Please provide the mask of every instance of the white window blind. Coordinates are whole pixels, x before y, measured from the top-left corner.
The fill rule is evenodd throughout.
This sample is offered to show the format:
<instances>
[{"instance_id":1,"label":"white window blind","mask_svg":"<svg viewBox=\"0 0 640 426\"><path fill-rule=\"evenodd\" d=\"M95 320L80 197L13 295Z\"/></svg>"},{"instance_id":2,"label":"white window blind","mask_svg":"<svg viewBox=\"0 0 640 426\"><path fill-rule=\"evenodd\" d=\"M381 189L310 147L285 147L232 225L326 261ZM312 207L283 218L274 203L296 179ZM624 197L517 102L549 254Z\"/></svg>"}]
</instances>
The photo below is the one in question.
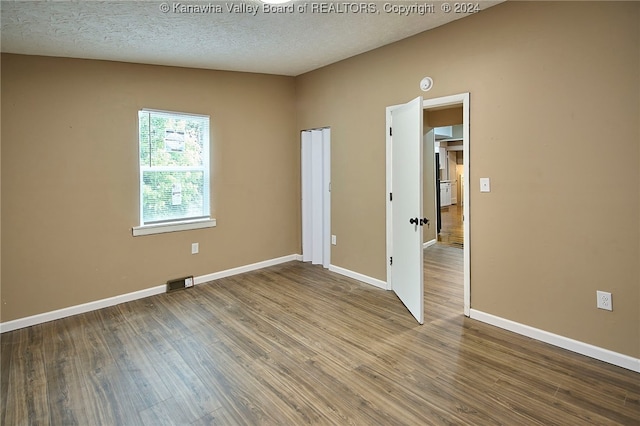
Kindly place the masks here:
<instances>
[{"instance_id":1,"label":"white window blind","mask_svg":"<svg viewBox=\"0 0 640 426\"><path fill-rule=\"evenodd\" d=\"M209 116L149 110L140 110L139 115L140 214L140 226L176 223L210 218L209 129Z\"/></svg>"}]
</instances>

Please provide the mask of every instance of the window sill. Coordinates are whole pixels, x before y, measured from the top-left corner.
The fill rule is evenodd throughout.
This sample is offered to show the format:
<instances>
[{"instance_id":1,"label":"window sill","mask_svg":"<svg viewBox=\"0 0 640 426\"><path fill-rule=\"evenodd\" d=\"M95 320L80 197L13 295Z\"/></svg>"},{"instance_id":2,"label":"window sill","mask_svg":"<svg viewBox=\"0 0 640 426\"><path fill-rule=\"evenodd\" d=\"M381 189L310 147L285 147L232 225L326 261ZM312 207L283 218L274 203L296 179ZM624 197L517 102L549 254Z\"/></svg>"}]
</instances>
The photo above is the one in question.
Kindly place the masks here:
<instances>
[{"instance_id":1,"label":"window sill","mask_svg":"<svg viewBox=\"0 0 640 426\"><path fill-rule=\"evenodd\" d=\"M205 220L200 220L177 222L163 224L132 227L132 233L134 237L139 236L182 231L191 230L214 227L216 226L216 219L203 219Z\"/></svg>"}]
</instances>

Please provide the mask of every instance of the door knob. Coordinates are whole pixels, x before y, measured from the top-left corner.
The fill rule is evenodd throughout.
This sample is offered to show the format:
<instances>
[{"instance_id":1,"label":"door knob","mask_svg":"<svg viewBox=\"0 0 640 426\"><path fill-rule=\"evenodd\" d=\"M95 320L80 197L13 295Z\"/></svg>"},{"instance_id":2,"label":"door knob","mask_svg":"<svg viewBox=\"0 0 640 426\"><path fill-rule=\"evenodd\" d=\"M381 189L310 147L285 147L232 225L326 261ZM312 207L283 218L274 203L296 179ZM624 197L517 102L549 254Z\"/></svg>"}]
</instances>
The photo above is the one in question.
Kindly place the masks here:
<instances>
[{"instance_id":1,"label":"door knob","mask_svg":"<svg viewBox=\"0 0 640 426\"><path fill-rule=\"evenodd\" d=\"M429 219L425 218L421 218L423 219L420 219L420 224L421 226L425 225L429 223Z\"/></svg>"},{"instance_id":2,"label":"door knob","mask_svg":"<svg viewBox=\"0 0 640 426\"><path fill-rule=\"evenodd\" d=\"M417 218L410 218L409 223L410 221L410 224L418 225L419 223L419 219Z\"/></svg>"}]
</instances>

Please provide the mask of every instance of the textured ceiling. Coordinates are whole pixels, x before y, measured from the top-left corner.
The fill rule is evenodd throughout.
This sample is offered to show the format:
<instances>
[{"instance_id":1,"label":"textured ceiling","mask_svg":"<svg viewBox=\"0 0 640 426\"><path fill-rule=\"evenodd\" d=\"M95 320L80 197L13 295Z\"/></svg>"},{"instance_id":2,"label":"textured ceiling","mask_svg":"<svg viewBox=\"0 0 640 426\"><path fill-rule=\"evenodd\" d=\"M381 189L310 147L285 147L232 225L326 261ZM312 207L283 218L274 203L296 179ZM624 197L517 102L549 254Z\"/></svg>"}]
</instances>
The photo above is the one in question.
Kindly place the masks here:
<instances>
[{"instance_id":1,"label":"textured ceiling","mask_svg":"<svg viewBox=\"0 0 640 426\"><path fill-rule=\"evenodd\" d=\"M455 2L409 2L393 0L384 2L339 2L296 0L288 4L289 10L267 13L259 0L199 1L11 1L3 0L0 4L2 52L93 59L287 75L295 76L399 40L469 15L462 13L443 13L443 3L453 6ZM399 14L385 10L413 5L422 6L427 13ZM501 1L480 1L479 8L483 10Z\"/></svg>"}]
</instances>

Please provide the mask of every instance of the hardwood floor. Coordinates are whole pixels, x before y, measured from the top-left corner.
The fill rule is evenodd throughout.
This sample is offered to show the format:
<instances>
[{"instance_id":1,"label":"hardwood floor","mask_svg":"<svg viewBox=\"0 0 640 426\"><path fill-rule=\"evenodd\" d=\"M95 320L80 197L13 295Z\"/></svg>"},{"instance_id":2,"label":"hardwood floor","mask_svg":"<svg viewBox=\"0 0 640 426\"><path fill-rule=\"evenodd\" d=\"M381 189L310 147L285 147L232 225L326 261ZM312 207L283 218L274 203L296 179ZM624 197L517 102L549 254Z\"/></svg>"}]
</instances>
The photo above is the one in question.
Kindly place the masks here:
<instances>
[{"instance_id":1,"label":"hardwood floor","mask_svg":"<svg viewBox=\"0 0 640 426\"><path fill-rule=\"evenodd\" d=\"M1 398L0 425L169 425L338 424L367 425L492 424L523 425L640 424L640 375L471 320L462 316L462 250L437 244L425 250L425 324L420 327L393 294L307 264L293 262L201 285L187 290L152 297L3 334L1 338L0 390Z\"/></svg>"},{"instance_id":2,"label":"hardwood floor","mask_svg":"<svg viewBox=\"0 0 640 426\"><path fill-rule=\"evenodd\" d=\"M439 243L461 248L463 248L464 244L463 213L463 205L455 204L441 208L441 229L437 240Z\"/></svg>"}]
</instances>

